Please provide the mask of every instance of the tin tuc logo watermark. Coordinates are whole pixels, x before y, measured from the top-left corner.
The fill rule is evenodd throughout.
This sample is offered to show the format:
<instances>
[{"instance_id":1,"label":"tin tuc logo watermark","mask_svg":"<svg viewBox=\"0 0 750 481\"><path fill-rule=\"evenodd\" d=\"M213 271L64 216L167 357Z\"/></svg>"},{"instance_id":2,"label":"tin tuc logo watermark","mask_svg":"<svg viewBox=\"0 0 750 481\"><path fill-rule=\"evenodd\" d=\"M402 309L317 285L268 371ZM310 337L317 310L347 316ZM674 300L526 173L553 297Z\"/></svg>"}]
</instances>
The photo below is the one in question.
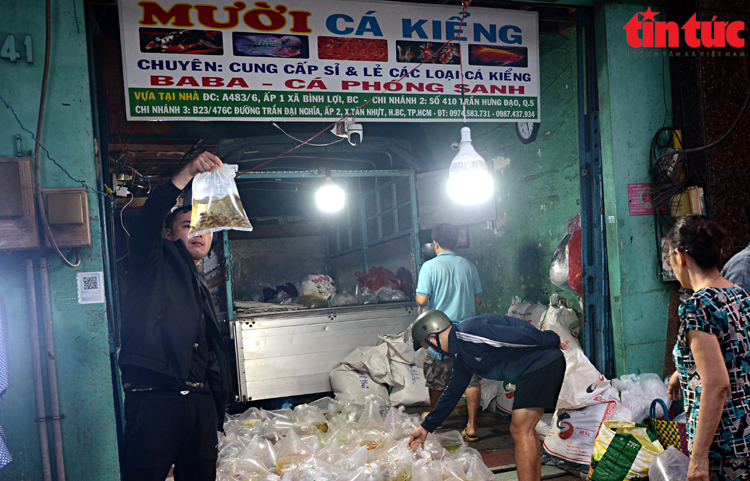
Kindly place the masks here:
<instances>
[{"instance_id":1,"label":"tin tuc logo watermark","mask_svg":"<svg viewBox=\"0 0 750 481\"><path fill-rule=\"evenodd\" d=\"M741 48L745 47L745 39L739 36L745 29L745 22L741 21L728 22L724 21L718 21L715 15L711 21L698 21L695 14L681 27L675 22L657 21L654 17L661 12L653 12L650 7L644 12L639 12L634 15L623 28L626 32L627 41L630 47L637 48L641 47L680 48L680 30L684 30L684 40L687 47L694 48L704 47L709 48L715 47L720 48L730 47Z\"/></svg>"}]
</instances>

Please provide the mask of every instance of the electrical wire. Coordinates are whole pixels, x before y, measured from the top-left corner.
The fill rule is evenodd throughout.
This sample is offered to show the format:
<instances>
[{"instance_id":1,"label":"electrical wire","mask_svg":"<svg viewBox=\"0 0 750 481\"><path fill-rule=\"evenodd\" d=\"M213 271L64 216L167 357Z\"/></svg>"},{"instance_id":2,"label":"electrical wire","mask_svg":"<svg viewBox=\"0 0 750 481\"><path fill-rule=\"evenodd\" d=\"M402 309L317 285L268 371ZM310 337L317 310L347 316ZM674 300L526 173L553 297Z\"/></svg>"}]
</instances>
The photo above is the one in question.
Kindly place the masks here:
<instances>
[{"instance_id":1,"label":"electrical wire","mask_svg":"<svg viewBox=\"0 0 750 481\"><path fill-rule=\"evenodd\" d=\"M48 149L38 140L38 136L36 135L23 124L15 110L9 102L0 94L0 99L8 110L10 110L16 121L21 129L30 135L35 144L36 148L41 148L49 159L61 170L65 173L68 178L75 182L80 184L85 188L100 195L109 196L109 193L101 191L89 186L86 181L73 177L56 159L52 157Z\"/></svg>"},{"instance_id":2,"label":"electrical wire","mask_svg":"<svg viewBox=\"0 0 750 481\"><path fill-rule=\"evenodd\" d=\"M46 95L49 72L51 39L51 0L46 0L45 4L46 16L46 26L45 55L39 109L35 142L35 160L34 165L35 183L38 207L46 235L55 252L64 264L71 268L77 268L81 263L80 251L76 250L76 262L74 263L68 260L65 255L61 252L53 236L46 214L42 192L40 178L39 157L41 145L37 139L41 137L46 99ZM62 476L64 479L64 467L62 468L58 464L58 470L63 469ZM59 164L53 160L58 166L62 168ZM45 149L49 158L49 152ZM88 187L84 182L84 186Z\"/></svg>"},{"instance_id":3,"label":"electrical wire","mask_svg":"<svg viewBox=\"0 0 750 481\"><path fill-rule=\"evenodd\" d=\"M462 113L465 127L467 125L466 112L465 93L466 87L464 83L463 58L461 54L461 37L462 29L465 17L466 11L471 0L462 0L463 10L458 32L459 57L459 61L461 80L461 93Z\"/></svg>"},{"instance_id":4,"label":"electrical wire","mask_svg":"<svg viewBox=\"0 0 750 481\"><path fill-rule=\"evenodd\" d=\"M661 155L657 161L658 163L664 158L677 154L684 153L682 154L693 153L707 150L716 146L729 137L739 124L750 102L750 89L749 91L744 104L739 114L734 123L727 132L724 133L720 138L709 144L704 146L687 149L679 149Z\"/></svg>"},{"instance_id":5,"label":"electrical wire","mask_svg":"<svg viewBox=\"0 0 750 481\"><path fill-rule=\"evenodd\" d=\"M386 90L381 90L380 92L365 102L354 109L348 114L327 126L317 133L305 141L297 145L278 155L272 159L247 171L238 172L238 175L259 169L261 167L282 157L307 144L333 127L338 123L354 116L354 114L363 108L371 102L386 93ZM462 18L457 35L447 41L439 48L435 50L435 52L439 52L457 38L459 38L466 12L472 0L462 0L463 11ZM417 65L392 83L399 83L404 79L408 77L425 63L432 59L435 54L433 51L431 55L425 58Z\"/></svg>"},{"instance_id":6,"label":"electrical wire","mask_svg":"<svg viewBox=\"0 0 750 481\"><path fill-rule=\"evenodd\" d=\"M304 141L295 137L291 135L285 131L279 126L274 122L271 124L284 134L290 138L296 141L300 142L304 142ZM308 143L307 145L315 147L324 147L336 144L344 140L345 136L333 142L324 144L314 144Z\"/></svg>"},{"instance_id":7,"label":"electrical wire","mask_svg":"<svg viewBox=\"0 0 750 481\"><path fill-rule=\"evenodd\" d=\"M120 222L123 229L127 236L130 237L129 231L128 231L124 225L123 218L123 213L126 208L132 203L134 199L134 196L131 191L127 193L131 196L130 202L129 200L123 207L120 212Z\"/></svg>"}]
</instances>

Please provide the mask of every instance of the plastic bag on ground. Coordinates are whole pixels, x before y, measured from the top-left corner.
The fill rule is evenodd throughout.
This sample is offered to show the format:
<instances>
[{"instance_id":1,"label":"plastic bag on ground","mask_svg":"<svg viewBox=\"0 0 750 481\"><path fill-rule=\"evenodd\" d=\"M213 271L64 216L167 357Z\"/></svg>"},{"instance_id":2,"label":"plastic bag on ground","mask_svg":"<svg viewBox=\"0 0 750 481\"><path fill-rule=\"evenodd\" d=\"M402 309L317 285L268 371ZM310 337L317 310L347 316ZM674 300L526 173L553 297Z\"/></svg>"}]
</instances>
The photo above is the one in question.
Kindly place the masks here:
<instances>
[{"instance_id":1,"label":"plastic bag on ground","mask_svg":"<svg viewBox=\"0 0 750 481\"><path fill-rule=\"evenodd\" d=\"M344 406L339 402L332 398L328 397L324 397L310 403L307 405L318 408L324 415L331 413L339 413L343 410Z\"/></svg>"},{"instance_id":2,"label":"plastic bag on ground","mask_svg":"<svg viewBox=\"0 0 750 481\"><path fill-rule=\"evenodd\" d=\"M343 470L327 462L316 457L305 459L294 471L293 475L293 481L334 481L339 475L343 474Z\"/></svg>"},{"instance_id":3,"label":"plastic bag on ground","mask_svg":"<svg viewBox=\"0 0 750 481\"><path fill-rule=\"evenodd\" d=\"M466 474L463 468L460 463L454 460L451 459L443 461L442 468L443 480L452 477L457 478L463 481L468 481Z\"/></svg>"},{"instance_id":4,"label":"plastic bag on ground","mask_svg":"<svg viewBox=\"0 0 750 481\"><path fill-rule=\"evenodd\" d=\"M266 416L264 412L257 408L251 408L239 415L238 420L246 426L251 427L255 424L266 419Z\"/></svg>"},{"instance_id":5,"label":"plastic bag on ground","mask_svg":"<svg viewBox=\"0 0 750 481\"><path fill-rule=\"evenodd\" d=\"M244 448L237 456L239 458L254 458L261 462L269 472L276 470L277 450L271 442L256 435L252 440L249 445Z\"/></svg>"},{"instance_id":6,"label":"plastic bag on ground","mask_svg":"<svg viewBox=\"0 0 750 481\"><path fill-rule=\"evenodd\" d=\"M495 481L495 475L484 463L480 456L474 456L468 469L465 469L467 477L469 481Z\"/></svg>"},{"instance_id":7,"label":"plastic bag on ground","mask_svg":"<svg viewBox=\"0 0 750 481\"><path fill-rule=\"evenodd\" d=\"M344 293L339 293L332 296L331 301L331 305L336 307L341 306L345 306L356 305L358 304L357 300L355 296L347 292L342 292Z\"/></svg>"},{"instance_id":8,"label":"plastic bag on ground","mask_svg":"<svg viewBox=\"0 0 750 481\"><path fill-rule=\"evenodd\" d=\"M361 305L372 304L377 304L378 300L377 296L374 291L366 287L357 286L356 295L357 303Z\"/></svg>"},{"instance_id":9,"label":"plastic bag on ground","mask_svg":"<svg viewBox=\"0 0 750 481\"><path fill-rule=\"evenodd\" d=\"M225 164L221 167L214 167L211 171L198 174L193 179L192 193L193 199L190 228L188 235L190 237L205 233L231 229L245 231L252 231L253 229L242 205L234 179L238 169L237 165Z\"/></svg>"},{"instance_id":10,"label":"plastic bag on ground","mask_svg":"<svg viewBox=\"0 0 750 481\"><path fill-rule=\"evenodd\" d=\"M361 446L339 460L335 464L345 471L353 471L367 463L367 452L368 450L367 446Z\"/></svg>"},{"instance_id":11,"label":"plastic bag on ground","mask_svg":"<svg viewBox=\"0 0 750 481\"><path fill-rule=\"evenodd\" d=\"M377 290L375 293L379 303L394 302L403 302L408 300L407 296L399 289L394 289L391 287L386 285Z\"/></svg>"},{"instance_id":12,"label":"plastic bag on ground","mask_svg":"<svg viewBox=\"0 0 750 481\"><path fill-rule=\"evenodd\" d=\"M648 475L650 481L683 481L687 478L687 474L690 460L685 454L670 445L666 450L658 454L654 461L650 464Z\"/></svg>"},{"instance_id":13,"label":"plastic bag on ground","mask_svg":"<svg viewBox=\"0 0 750 481\"><path fill-rule=\"evenodd\" d=\"M347 472L338 477L336 481L383 481L383 476L379 467L370 465L364 465L350 472Z\"/></svg>"},{"instance_id":14,"label":"plastic bag on ground","mask_svg":"<svg viewBox=\"0 0 750 481\"><path fill-rule=\"evenodd\" d=\"M294 416L297 423L305 424L309 424L314 426L323 433L327 432L329 427L321 410L315 406L308 404L303 404L295 407L294 412Z\"/></svg>"},{"instance_id":15,"label":"plastic bag on ground","mask_svg":"<svg viewBox=\"0 0 750 481\"><path fill-rule=\"evenodd\" d=\"M220 468L218 468L221 472L235 479L240 479L250 481L254 481L264 476L270 474L268 470L261 462L254 458L237 458L222 464Z\"/></svg>"},{"instance_id":16,"label":"plastic bag on ground","mask_svg":"<svg viewBox=\"0 0 750 481\"><path fill-rule=\"evenodd\" d=\"M381 430L384 424L383 419L380 414L379 406L375 400L369 397L366 401L363 413L358 420L358 424L361 429L372 429Z\"/></svg>"},{"instance_id":17,"label":"plastic bag on ground","mask_svg":"<svg viewBox=\"0 0 750 481\"><path fill-rule=\"evenodd\" d=\"M461 433L457 431L448 431L444 432L435 434L436 437L441 446L445 449L451 454L455 454L457 452L465 446Z\"/></svg>"},{"instance_id":18,"label":"plastic bag on ground","mask_svg":"<svg viewBox=\"0 0 750 481\"><path fill-rule=\"evenodd\" d=\"M276 467L278 472L282 473L290 467L298 465L306 458L312 455L313 451L301 441L300 437L290 428L280 445L278 450Z\"/></svg>"},{"instance_id":19,"label":"plastic bag on ground","mask_svg":"<svg viewBox=\"0 0 750 481\"><path fill-rule=\"evenodd\" d=\"M667 396L667 389L660 377L653 373L647 373L645 374L628 374L612 381L612 385L621 392L621 405L618 409L617 414L617 420L636 422L641 422L649 415L649 411L652 401L657 398L662 399L668 408L671 406L671 401ZM656 417L660 418L664 416L663 411L659 405L656 410Z\"/></svg>"},{"instance_id":20,"label":"plastic bag on ground","mask_svg":"<svg viewBox=\"0 0 750 481\"><path fill-rule=\"evenodd\" d=\"M407 407L418 406L426 406L430 405L429 392L427 387L423 369L419 368L413 364L410 365L399 362L391 362L391 369L395 380L400 377L404 380L401 386L397 385L393 387L390 392L390 402L394 405L402 405Z\"/></svg>"},{"instance_id":21,"label":"plastic bag on ground","mask_svg":"<svg viewBox=\"0 0 750 481\"><path fill-rule=\"evenodd\" d=\"M334 464L344 456L341 447L340 441L337 435L330 443L319 451L315 456L329 463Z\"/></svg>"},{"instance_id":22,"label":"plastic bag on ground","mask_svg":"<svg viewBox=\"0 0 750 481\"><path fill-rule=\"evenodd\" d=\"M436 461L425 459L417 461L413 466L412 471L412 481L443 481L442 472L442 467L440 463Z\"/></svg>"}]
</instances>

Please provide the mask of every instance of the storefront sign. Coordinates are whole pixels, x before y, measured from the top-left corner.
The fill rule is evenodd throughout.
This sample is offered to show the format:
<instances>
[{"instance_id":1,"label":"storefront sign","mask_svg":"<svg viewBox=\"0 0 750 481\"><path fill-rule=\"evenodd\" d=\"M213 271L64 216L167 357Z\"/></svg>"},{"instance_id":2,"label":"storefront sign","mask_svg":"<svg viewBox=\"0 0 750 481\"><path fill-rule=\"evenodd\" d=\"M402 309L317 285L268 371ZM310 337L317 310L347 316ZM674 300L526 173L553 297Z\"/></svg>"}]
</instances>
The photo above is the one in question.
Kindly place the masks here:
<instances>
[{"instance_id":1,"label":"storefront sign","mask_svg":"<svg viewBox=\"0 0 750 481\"><path fill-rule=\"evenodd\" d=\"M361 121L455 121L462 118L461 91L465 91L467 120L494 122L539 121L539 71L538 20L536 12L474 8L468 8L460 38L443 45L458 34L462 11L460 7L426 6L415 4L318 0L289 0L283 3L216 0L192 4L168 0L123 0L118 2L128 120L337 120L371 99L373 100L353 115ZM428 57L427 62L398 83L399 79Z\"/></svg>"}]
</instances>

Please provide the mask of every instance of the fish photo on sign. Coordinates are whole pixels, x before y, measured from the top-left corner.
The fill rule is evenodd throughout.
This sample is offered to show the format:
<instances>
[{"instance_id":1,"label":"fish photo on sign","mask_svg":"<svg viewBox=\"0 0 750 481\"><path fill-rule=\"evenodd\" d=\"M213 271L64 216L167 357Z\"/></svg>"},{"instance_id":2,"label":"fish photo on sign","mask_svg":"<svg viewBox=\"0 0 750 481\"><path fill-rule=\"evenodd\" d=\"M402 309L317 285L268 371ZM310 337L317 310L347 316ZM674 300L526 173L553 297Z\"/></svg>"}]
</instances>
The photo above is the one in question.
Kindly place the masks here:
<instances>
[{"instance_id":1,"label":"fish photo on sign","mask_svg":"<svg viewBox=\"0 0 750 481\"><path fill-rule=\"evenodd\" d=\"M469 65L492 66L509 66L523 68L528 67L528 49L525 47L513 47L473 44L469 44Z\"/></svg>"},{"instance_id":2,"label":"fish photo on sign","mask_svg":"<svg viewBox=\"0 0 750 481\"><path fill-rule=\"evenodd\" d=\"M234 32L233 35L233 52L235 56L277 57L286 58L309 58L309 42L307 36L293 35L260 34L238 33Z\"/></svg>"},{"instance_id":3,"label":"fish photo on sign","mask_svg":"<svg viewBox=\"0 0 750 481\"><path fill-rule=\"evenodd\" d=\"M444 46L438 43L411 41L397 41L397 60L401 63L428 63L452 65L458 65L460 62L460 52L458 43L451 43Z\"/></svg>"},{"instance_id":4,"label":"fish photo on sign","mask_svg":"<svg viewBox=\"0 0 750 481\"><path fill-rule=\"evenodd\" d=\"M221 31L203 30L187 30L159 28L139 28L140 48L141 52L150 53L205 55L223 55L223 40Z\"/></svg>"}]
</instances>

